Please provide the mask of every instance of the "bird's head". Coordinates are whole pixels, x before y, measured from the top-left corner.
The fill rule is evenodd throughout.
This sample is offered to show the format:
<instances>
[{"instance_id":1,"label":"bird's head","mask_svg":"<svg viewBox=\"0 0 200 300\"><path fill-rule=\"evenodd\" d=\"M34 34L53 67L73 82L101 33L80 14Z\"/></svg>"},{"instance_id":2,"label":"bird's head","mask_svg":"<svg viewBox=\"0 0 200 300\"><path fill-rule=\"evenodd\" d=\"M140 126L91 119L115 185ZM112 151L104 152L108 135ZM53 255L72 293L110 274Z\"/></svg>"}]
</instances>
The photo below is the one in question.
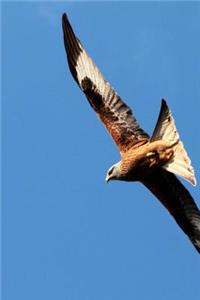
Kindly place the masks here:
<instances>
[{"instance_id":1,"label":"bird's head","mask_svg":"<svg viewBox=\"0 0 200 300\"><path fill-rule=\"evenodd\" d=\"M109 168L109 169L106 176L105 181L108 182L111 180L116 180L120 179L121 172L120 171L120 163L117 163L115 164Z\"/></svg>"}]
</instances>

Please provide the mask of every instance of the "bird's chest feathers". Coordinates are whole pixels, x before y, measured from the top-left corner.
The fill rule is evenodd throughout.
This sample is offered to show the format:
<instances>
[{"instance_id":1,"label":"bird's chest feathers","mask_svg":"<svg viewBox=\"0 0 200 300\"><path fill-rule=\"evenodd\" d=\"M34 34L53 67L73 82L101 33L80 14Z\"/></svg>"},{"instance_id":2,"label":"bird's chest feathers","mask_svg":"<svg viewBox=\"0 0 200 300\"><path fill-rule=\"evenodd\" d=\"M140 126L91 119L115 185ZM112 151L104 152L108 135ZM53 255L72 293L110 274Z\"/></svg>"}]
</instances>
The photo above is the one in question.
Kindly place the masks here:
<instances>
[{"instance_id":1,"label":"bird's chest feathers","mask_svg":"<svg viewBox=\"0 0 200 300\"><path fill-rule=\"evenodd\" d=\"M154 142L146 144L140 147L135 149L131 149L122 157L121 166L121 172L125 180L130 181L137 181L149 175L154 169L163 165L170 160L173 154L173 150L169 148L161 142Z\"/></svg>"}]
</instances>

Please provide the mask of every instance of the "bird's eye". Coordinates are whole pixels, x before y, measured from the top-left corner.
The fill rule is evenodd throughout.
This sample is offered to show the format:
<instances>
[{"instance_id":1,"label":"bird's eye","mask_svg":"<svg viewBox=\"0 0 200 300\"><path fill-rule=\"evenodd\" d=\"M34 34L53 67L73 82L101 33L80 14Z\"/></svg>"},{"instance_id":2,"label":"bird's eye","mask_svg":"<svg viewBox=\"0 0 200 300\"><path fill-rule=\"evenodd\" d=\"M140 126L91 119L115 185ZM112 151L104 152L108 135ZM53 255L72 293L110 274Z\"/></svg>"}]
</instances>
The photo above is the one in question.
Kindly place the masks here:
<instances>
[{"instance_id":1,"label":"bird's eye","mask_svg":"<svg viewBox=\"0 0 200 300\"><path fill-rule=\"evenodd\" d=\"M113 170L112 168L110 171L109 169L108 175L110 176L112 174Z\"/></svg>"}]
</instances>

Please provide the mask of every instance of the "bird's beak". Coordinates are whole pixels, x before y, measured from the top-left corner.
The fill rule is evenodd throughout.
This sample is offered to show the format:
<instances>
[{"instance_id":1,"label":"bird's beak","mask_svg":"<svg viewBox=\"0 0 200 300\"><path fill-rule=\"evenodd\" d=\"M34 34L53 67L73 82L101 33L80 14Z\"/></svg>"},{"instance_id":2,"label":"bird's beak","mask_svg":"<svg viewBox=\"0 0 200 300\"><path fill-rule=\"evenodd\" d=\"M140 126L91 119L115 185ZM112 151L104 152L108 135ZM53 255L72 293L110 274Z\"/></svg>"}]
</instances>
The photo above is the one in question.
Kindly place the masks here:
<instances>
[{"instance_id":1,"label":"bird's beak","mask_svg":"<svg viewBox=\"0 0 200 300\"><path fill-rule=\"evenodd\" d=\"M110 179L108 175L106 175L105 181L108 183Z\"/></svg>"}]
</instances>

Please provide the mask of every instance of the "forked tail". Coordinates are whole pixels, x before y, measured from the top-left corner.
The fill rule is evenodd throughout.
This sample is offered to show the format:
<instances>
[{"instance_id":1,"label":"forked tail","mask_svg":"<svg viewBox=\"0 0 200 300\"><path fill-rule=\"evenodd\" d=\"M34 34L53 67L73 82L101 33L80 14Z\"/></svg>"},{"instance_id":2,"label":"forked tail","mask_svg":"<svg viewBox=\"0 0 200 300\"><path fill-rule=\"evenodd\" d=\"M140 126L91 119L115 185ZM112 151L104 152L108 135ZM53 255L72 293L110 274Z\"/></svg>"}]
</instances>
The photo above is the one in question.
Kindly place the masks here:
<instances>
[{"instance_id":1,"label":"forked tail","mask_svg":"<svg viewBox=\"0 0 200 300\"><path fill-rule=\"evenodd\" d=\"M180 139L175 124L175 122L165 100L162 100L162 103L160 112L157 123L152 136L151 141L159 140L163 140L174 146L172 147L174 154L168 163L167 163L162 167L170 172L180 176L184 178L194 185L196 185L196 181L193 167L192 167L190 158L188 156L183 144Z\"/></svg>"}]
</instances>

